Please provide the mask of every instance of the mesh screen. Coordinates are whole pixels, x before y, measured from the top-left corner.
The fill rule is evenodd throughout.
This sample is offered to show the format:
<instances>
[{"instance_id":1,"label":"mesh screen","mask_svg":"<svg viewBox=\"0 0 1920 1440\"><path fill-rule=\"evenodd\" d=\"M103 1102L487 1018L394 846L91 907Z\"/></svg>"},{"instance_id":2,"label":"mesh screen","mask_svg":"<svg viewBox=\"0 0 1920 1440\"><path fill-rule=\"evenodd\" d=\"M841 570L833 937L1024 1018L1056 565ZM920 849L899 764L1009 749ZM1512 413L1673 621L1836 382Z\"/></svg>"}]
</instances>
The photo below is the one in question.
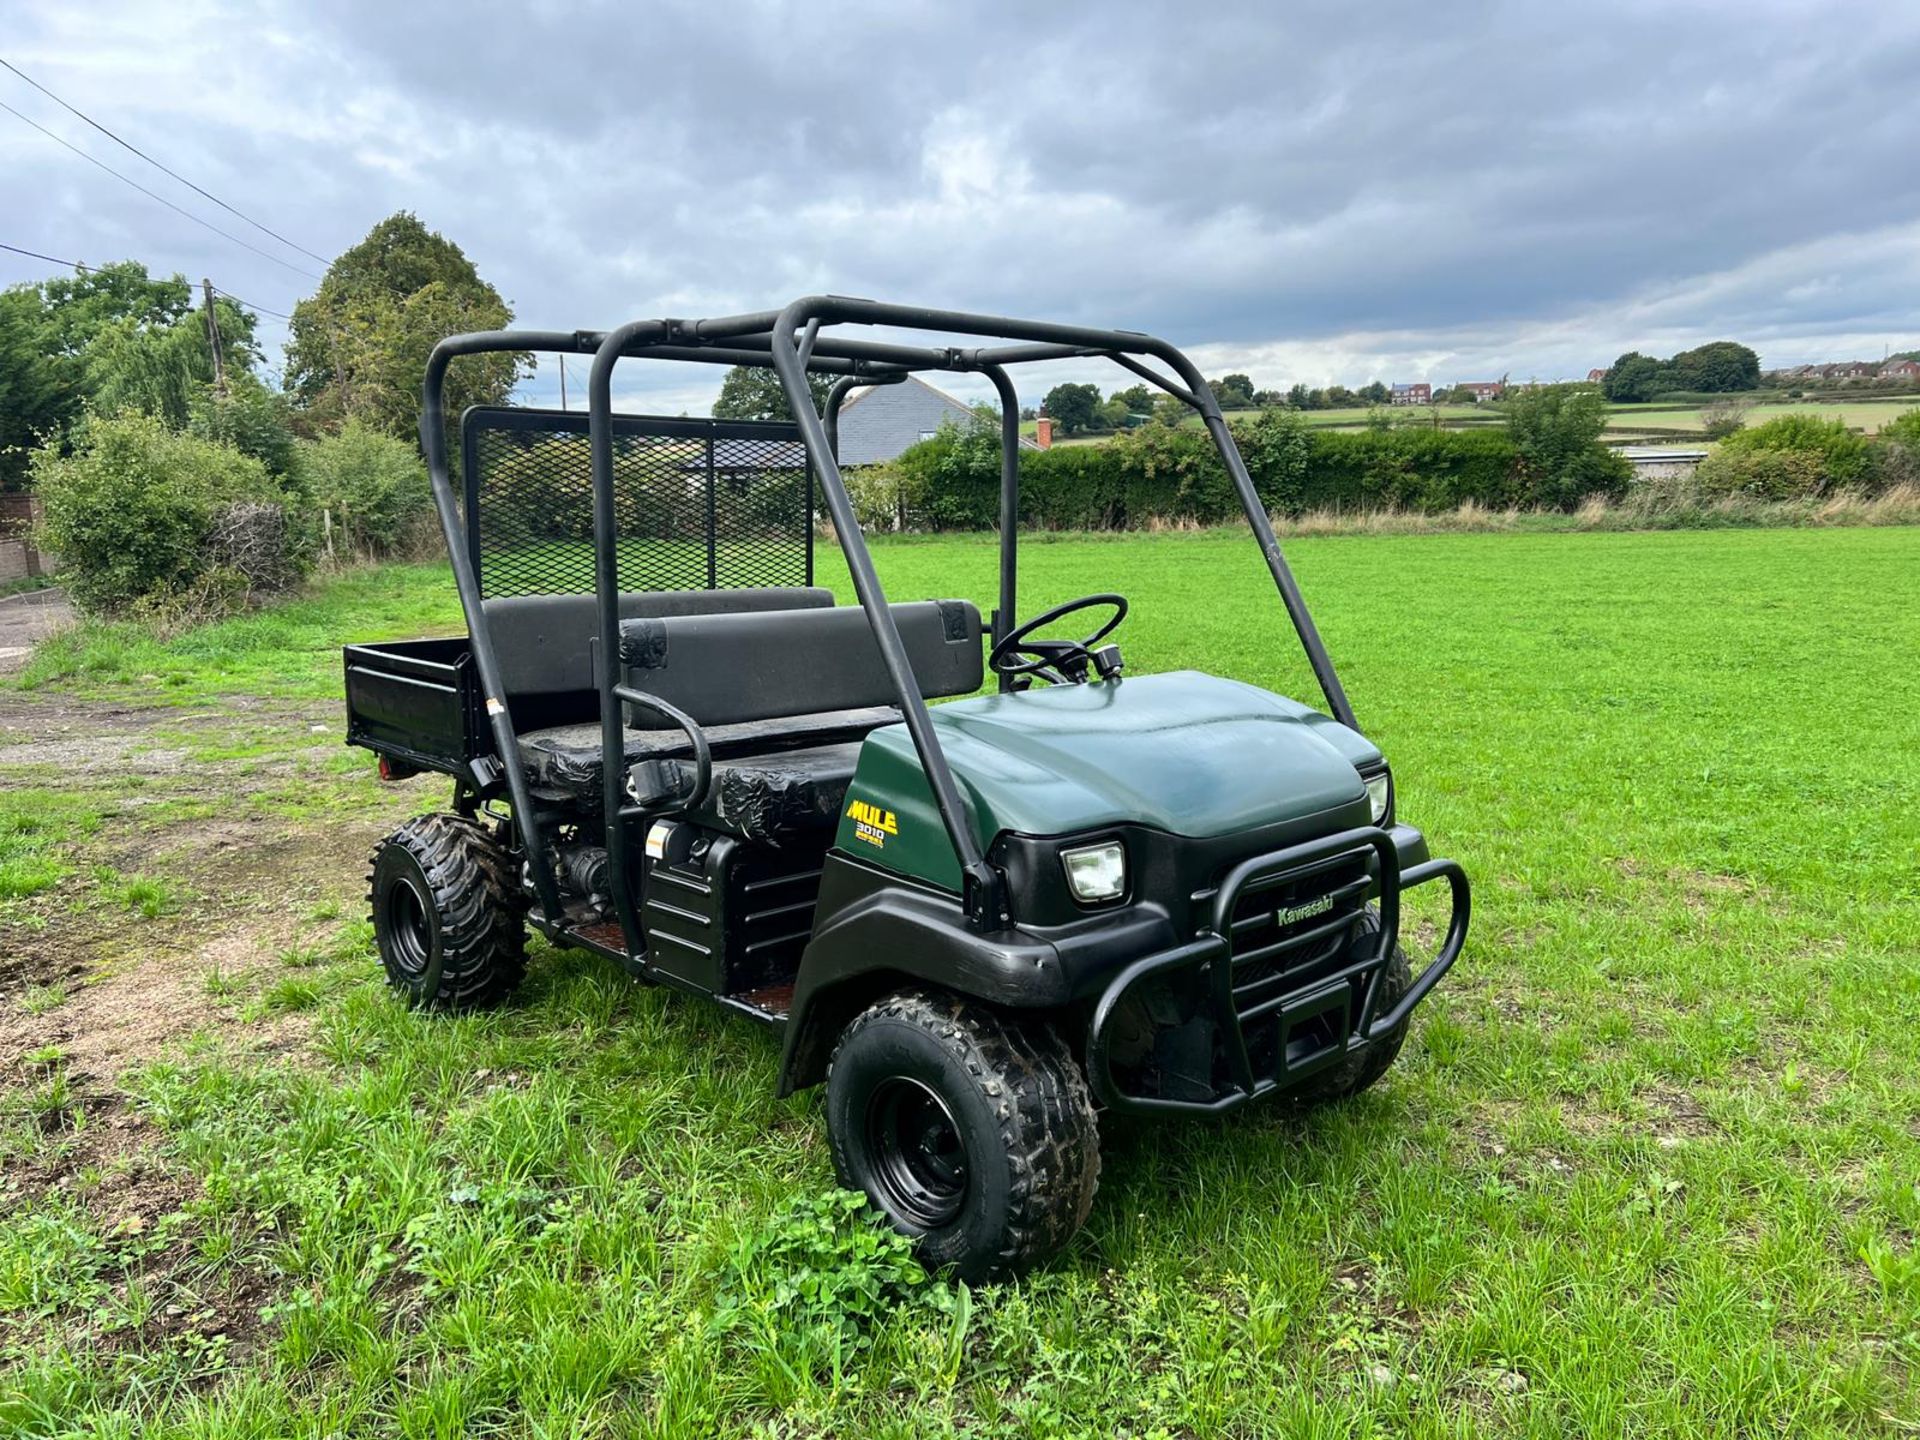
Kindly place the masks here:
<instances>
[{"instance_id":1,"label":"mesh screen","mask_svg":"<svg viewBox=\"0 0 1920 1440\"><path fill-rule=\"evenodd\" d=\"M799 586L812 583L811 487L797 428L789 423L716 421L617 416L614 439L614 492L619 588L623 591ZM591 468L586 416L564 412L475 408L463 418L468 538L483 597L594 592Z\"/></svg>"}]
</instances>

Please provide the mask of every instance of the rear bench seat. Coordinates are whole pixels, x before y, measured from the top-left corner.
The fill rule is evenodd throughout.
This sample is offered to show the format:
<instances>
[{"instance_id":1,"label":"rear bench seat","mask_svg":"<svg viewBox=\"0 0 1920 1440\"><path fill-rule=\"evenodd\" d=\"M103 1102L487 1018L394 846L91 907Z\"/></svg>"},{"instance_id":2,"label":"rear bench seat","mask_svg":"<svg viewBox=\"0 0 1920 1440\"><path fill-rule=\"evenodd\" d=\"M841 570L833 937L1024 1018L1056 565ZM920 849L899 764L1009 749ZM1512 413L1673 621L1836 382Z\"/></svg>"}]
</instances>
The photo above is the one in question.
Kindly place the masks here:
<instances>
[{"instance_id":1,"label":"rear bench seat","mask_svg":"<svg viewBox=\"0 0 1920 1440\"><path fill-rule=\"evenodd\" d=\"M600 616L593 594L499 597L483 602L504 685L518 728L519 749L534 787L599 800L601 781L601 741L593 654ZM833 593L822 587L761 587L704 591L625 592L618 600L623 620L680 615L825 609L833 606ZM627 763L637 762L680 743L678 732L654 735L630 732L626 749ZM716 744L748 749L767 740L766 732L757 729L715 735ZM799 738L845 738L847 727L804 729ZM869 729L898 717L892 709L859 718Z\"/></svg>"},{"instance_id":2,"label":"rear bench seat","mask_svg":"<svg viewBox=\"0 0 1920 1440\"><path fill-rule=\"evenodd\" d=\"M701 723L716 752L709 795L690 816L701 824L763 843L773 843L830 828L837 822L872 715L889 724L900 717L886 702L895 695L865 611L855 608L639 619L622 626L622 655L630 685L675 705ZM890 607L919 689L924 698L969 694L984 678L979 613L968 601L932 601ZM629 767L629 780L642 795L671 795L688 785L690 765L676 758L651 757ZM656 714L630 707L628 732L680 740L679 730L664 730ZM792 747L795 740L840 726L857 732L835 743ZM733 737L756 727L764 727L760 749ZM722 755L714 738L726 734L732 754ZM669 756L686 754L683 740Z\"/></svg>"},{"instance_id":3,"label":"rear bench seat","mask_svg":"<svg viewBox=\"0 0 1920 1440\"><path fill-rule=\"evenodd\" d=\"M638 614L623 623L621 650L629 684L678 706L701 724L714 756L713 784L698 821L752 840L771 842L836 820L865 734L900 719L890 681L863 609L806 604L786 608L694 614ZM972 693L984 679L979 611L967 601L935 601L891 607L921 691L928 698ZM520 735L520 749L535 785L596 803L600 800L602 745L598 721L530 730ZM623 761L643 789L665 794L686 784L684 769L670 762L689 753L685 737L648 712L633 712L623 733Z\"/></svg>"}]
</instances>

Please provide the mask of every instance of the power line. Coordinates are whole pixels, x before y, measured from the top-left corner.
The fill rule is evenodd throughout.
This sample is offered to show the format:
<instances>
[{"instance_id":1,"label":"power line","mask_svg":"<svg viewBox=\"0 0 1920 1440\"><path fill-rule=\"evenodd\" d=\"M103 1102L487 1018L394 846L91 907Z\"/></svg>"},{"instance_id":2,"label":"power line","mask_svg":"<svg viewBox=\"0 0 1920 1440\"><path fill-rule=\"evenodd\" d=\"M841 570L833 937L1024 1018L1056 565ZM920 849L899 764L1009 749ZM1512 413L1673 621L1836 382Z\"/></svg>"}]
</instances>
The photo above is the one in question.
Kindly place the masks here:
<instances>
[{"instance_id":1,"label":"power line","mask_svg":"<svg viewBox=\"0 0 1920 1440\"><path fill-rule=\"evenodd\" d=\"M68 260L43 254L0 242L0 249L31 258L81 271L96 270L102 267L89 266L83 262ZM288 322L292 322L293 316L258 305L220 287L214 286L215 293L234 302L248 310Z\"/></svg>"},{"instance_id":2,"label":"power line","mask_svg":"<svg viewBox=\"0 0 1920 1440\"><path fill-rule=\"evenodd\" d=\"M0 65L113 141L223 209L287 246L325 265L329 263L326 257L317 254L282 235L229 204L152 157L27 75L0 56Z\"/></svg>"},{"instance_id":3,"label":"power line","mask_svg":"<svg viewBox=\"0 0 1920 1440\"><path fill-rule=\"evenodd\" d=\"M124 175L35 121L5 102L0 100L0 107L52 140L109 174L195 223L271 262L318 281L321 276L277 257L216 226Z\"/></svg>"},{"instance_id":4,"label":"power line","mask_svg":"<svg viewBox=\"0 0 1920 1440\"><path fill-rule=\"evenodd\" d=\"M79 270L85 270L89 268L81 262L64 260L6 244L0 242L0 249L46 262Z\"/></svg>"},{"instance_id":5,"label":"power line","mask_svg":"<svg viewBox=\"0 0 1920 1440\"><path fill-rule=\"evenodd\" d=\"M216 293L250 310L288 322L293 320L293 316L255 304L215 285Z\"/></svg>"}]
</instances>

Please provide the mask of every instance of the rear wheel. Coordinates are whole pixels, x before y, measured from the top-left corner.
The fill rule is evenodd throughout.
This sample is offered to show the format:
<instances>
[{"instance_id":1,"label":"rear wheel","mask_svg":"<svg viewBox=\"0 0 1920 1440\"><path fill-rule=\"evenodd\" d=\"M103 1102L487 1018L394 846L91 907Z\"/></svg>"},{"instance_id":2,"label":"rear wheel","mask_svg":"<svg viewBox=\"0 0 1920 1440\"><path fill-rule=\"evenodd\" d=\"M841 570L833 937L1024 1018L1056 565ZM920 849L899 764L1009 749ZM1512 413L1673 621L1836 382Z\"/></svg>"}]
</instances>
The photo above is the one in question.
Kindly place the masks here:
<instances>
[{"instance_id":1,"label":"rear wheel","mask_svg":"<svg viewBox=\"0 0 1920 1440\"><path fill-rule=\"evenodd\" d=\"M1098 1182L1098 1138L1088 1087L1068 1048L1049 1025L1020 1022L975 1002L931 992L905 991L884 998L854 1019L836 1046L827 1078L828 1127L837 1170L844 1185L863 1191L897 1228L913 1238L930 1268L952 1266L961 1279L978 1280L1018 1273L1063 1246L1085 1221Z\"/></svg>"},{"instance_id":2,"label":"rear wheel","mask_svg":"<svg viewBox=\"0 0 1920 1440\"><path fill-rule=\"evenodd\" d=\"M512 866L506 851L478 823L455 815L435 814L413 819L384 839L374 851L370 868L369 902L377 946L390 984L417 1006L450 1010L482 1008L502 1001L523 979L525 964L525 908L512 883Z\"/></svg>"}]
</instances>

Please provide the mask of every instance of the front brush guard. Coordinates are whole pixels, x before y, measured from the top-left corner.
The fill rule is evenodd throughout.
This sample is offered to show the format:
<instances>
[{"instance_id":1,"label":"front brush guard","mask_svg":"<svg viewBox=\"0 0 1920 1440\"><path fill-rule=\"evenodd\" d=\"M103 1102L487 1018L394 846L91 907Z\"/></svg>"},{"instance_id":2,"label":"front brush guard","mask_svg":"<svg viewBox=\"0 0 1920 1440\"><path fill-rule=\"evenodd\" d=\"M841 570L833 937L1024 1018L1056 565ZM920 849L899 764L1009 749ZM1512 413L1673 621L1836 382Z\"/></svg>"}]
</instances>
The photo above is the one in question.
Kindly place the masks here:
<instances>
[{"instance_id":1,"label":"front brush guard","mask_svg":"<svg viewBox=\"0 0 1920 1440\"><path fill-rule=\"evenodd\" d=\"M1229 872L1213 898L1210 927L1191 942L1133 961L1110 982L1095 1006L1087 1043L1087 1077L1098 1099L1113 1111L1142 1114L1220 1114L1278 1089L1387 1034L1405 1022L1458 957L1465 941L1470 911L1470 888L1463 869L1452 859L1429 859L1402 870L1393 837L1378 826L1364 826L1248 859ZM1359 858L1370 848L1375 854L1372 874L1332 892L1346 898L1377 884L1379 925L1371 952L1295 987L1265 994L1284 973L1235 986L1235 962L1248 963L1249 955L1234 955L1234 913L1243 896L1280 887ZM1207 1003L1223 1044L1231 1084L1208 1101L1126 1094L1112 1073L1109 1028L1121 1002L1143 982L1185 970L1200 974L1207 984ZM1401 895L1408 889L1445 877L1451 891L1451 915L1441 949L1385 1015L1374 1015L1381 981L1398 940ZM1343 1048L1316 1054L1309 1065L1291 1065L1288 1056L1287 1029L1349 1005L1353 980L1365 978L1358 1022L1349 1026ZM1361 910L1351 910L1259 948L1260 961L1275 961L1357 926ZM1257 1074L1244 1035L1246 1025L1275 1018L1281 1028L1272 1071Z\"/></svg>"}]
</instances>

